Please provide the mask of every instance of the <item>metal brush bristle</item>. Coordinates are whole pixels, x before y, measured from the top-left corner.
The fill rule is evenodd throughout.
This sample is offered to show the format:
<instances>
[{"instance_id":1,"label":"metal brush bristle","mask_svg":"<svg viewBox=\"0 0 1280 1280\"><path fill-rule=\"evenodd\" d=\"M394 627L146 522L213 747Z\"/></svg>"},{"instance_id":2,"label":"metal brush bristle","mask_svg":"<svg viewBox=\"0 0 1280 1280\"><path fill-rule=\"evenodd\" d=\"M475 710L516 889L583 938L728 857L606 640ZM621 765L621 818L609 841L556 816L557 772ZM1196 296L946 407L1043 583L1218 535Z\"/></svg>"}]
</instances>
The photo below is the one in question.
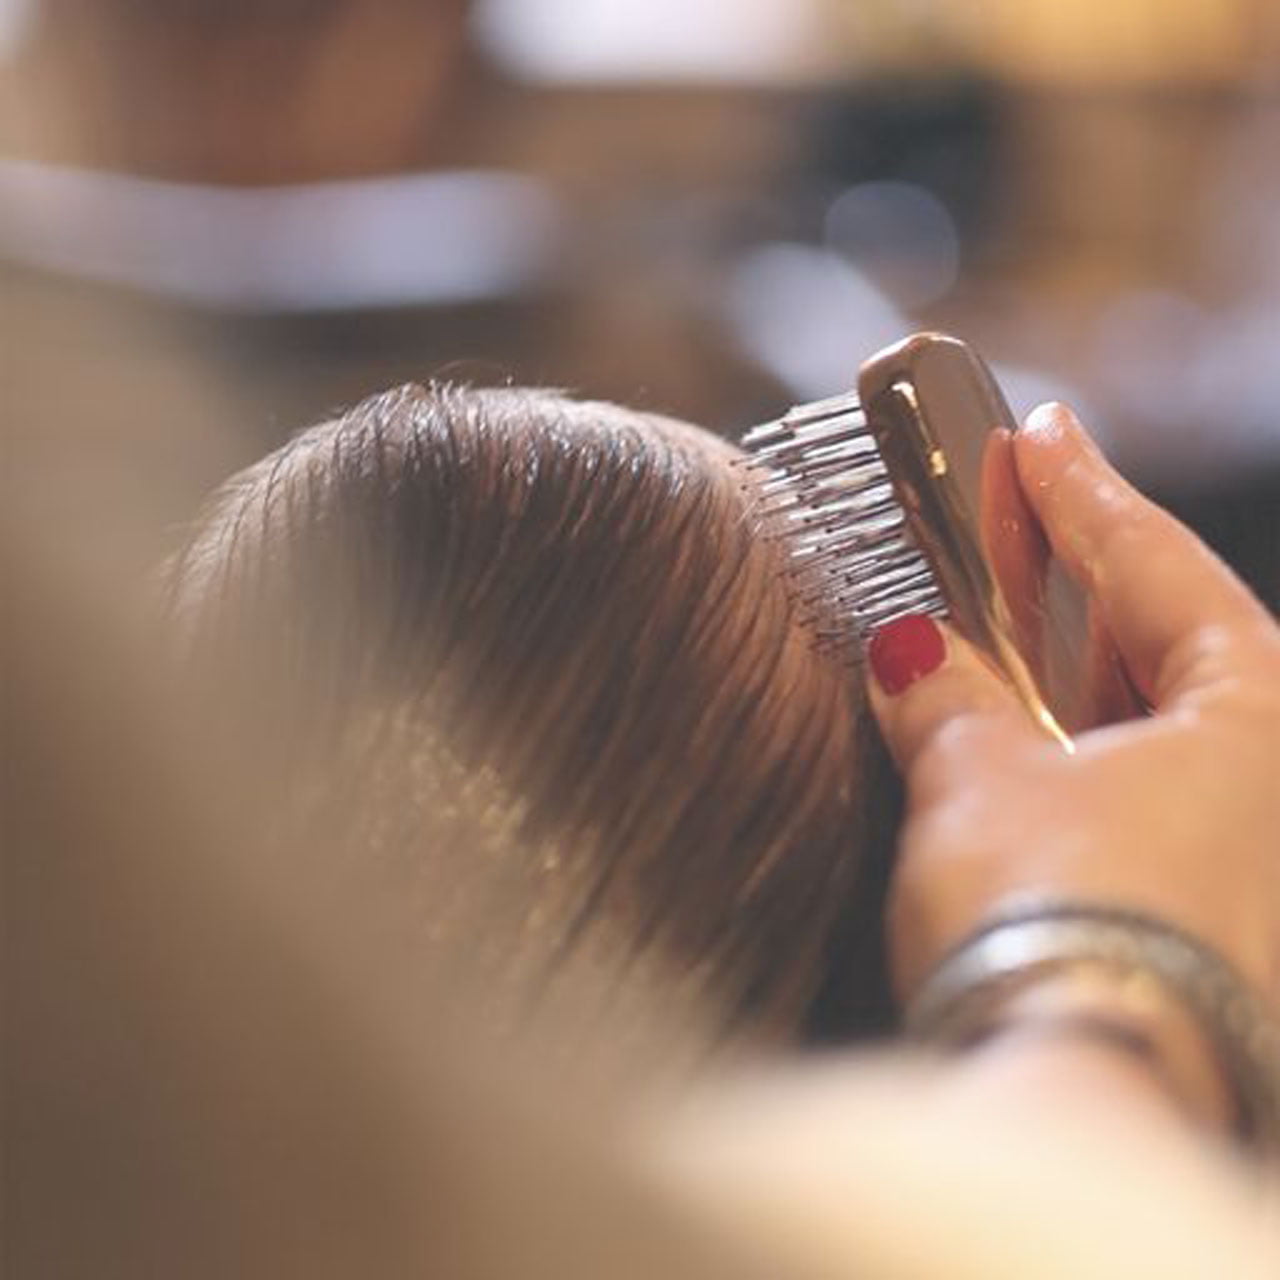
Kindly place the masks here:
<instances>
[{"instance_id":1,"label":"metal brush bristle","mask_svg":"<svg viewBox=\"0 0 1280 1280\"><path fill-rule=\"evenodd\" d=\"M742 441L752 480L753 499L763 531L784 541L787 554L787 570L797 601L823 647L856 654L869 632L907 613L945 613L945 605L928 562L916 546L856 394L847 394L791 410L783 418L750 431Z\"/></svg>"}]
</instances>

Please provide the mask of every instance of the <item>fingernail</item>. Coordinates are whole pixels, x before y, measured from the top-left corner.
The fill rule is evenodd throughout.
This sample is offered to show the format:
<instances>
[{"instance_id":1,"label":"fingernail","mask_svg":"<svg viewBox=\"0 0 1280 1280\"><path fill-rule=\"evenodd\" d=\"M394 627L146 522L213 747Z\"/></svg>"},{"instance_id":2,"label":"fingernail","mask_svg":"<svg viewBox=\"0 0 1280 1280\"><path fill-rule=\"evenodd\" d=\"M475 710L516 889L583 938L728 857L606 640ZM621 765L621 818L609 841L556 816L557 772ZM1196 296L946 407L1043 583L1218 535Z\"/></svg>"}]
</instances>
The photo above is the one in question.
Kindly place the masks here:
<instances>
[{"instance_id":1,"label":"fingernail","mask_svg":"<svg viewBox=\"0 0 1280 1280\"><path fill-rule=\"evenodd\" d=\"M1025 428L1033 433L1049 435L1057 435L1077 424L1077 419L1068 406L1059 402L1048 402L1039 405L1031 411L1026 420Z\"/></svg>"},{"instance_id":2,"label":"fingernail","mask_svg":"<svg viewBox=\"0 0 1280 1280\"><path fill-rule=\"evenodd\" d=\"M945 635L934 619L926 615L909 615L884 625L872 634L868 647L868 656L873 674L880 688L889 695L899 695L917 681L937 669L946 657Z\"/></svg>"},{"instance_id":3,"label":"fingernail","mask_svg":"<svg viewBox=\"0 0 1280 1280\"><path fill-rule=\"evenodd\" d=\"M1068 405L1058 402L1048 402L1035 408L1026 419L1025 428L1028 432L1043 437L1058 438L1073 433L1089 449L1096 452L1096 445L1076 414Z\"/></svg>"}]
</instances>

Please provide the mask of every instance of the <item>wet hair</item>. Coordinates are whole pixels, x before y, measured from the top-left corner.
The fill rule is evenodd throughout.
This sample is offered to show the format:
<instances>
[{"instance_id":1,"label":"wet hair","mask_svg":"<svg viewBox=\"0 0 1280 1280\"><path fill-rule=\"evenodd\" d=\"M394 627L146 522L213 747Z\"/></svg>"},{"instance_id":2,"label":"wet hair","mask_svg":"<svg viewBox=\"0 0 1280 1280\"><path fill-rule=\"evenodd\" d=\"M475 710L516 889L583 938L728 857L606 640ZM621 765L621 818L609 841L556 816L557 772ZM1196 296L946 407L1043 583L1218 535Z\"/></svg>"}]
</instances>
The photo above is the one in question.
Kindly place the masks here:
<instances>
[{"instance_id":1,"label":"wet hair","mask_svg":"<svg viewBox=\"0 0 1280 1280\"><path fill-rule=\"evenodd\" d=\"M639 976L651 987L694 990L724 1023L838 1034L881 1026L887 1007L877 925L895 796L854 671L819 653L780 572L779 549L758 534L725 450L678 423L543 392L430 386L390 391L301 436L223 488L168 571L168 604L187 662L235 670L243 704L252 704L263 787L274 794L283 842L305 851L309 831L343 841L359 867L411 903L425 933L468 957L494 986L525 1002L583 955L606 992Z\"/></svg>"}]
</instances>

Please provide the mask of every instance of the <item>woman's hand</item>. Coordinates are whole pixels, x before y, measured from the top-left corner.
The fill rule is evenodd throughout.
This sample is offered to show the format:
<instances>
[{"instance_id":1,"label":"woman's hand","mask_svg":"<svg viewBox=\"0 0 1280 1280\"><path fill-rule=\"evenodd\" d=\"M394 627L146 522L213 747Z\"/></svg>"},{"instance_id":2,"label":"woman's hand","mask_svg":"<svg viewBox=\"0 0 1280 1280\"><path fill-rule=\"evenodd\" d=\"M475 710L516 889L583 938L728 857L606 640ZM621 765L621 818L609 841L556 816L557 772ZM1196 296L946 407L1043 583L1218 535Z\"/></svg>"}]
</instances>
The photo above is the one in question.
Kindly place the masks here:
<instances>
[{"instance_id":1,"label":"woman's hand","mask_svg":"<svg viewBox=\"0 0 1280 1280\"><path fill-rule=\"evenodd\" d=\"M1126 906L1164 918L1219 950L1274 1007L1280 1007L1280 629L1242 584L1185 528L1136 492L1111 469L1067 410L1054 406L1037 410L1014 443L1021 484L1058 554L1089 591L1153 715L1082 734L1071 756L1037 729L1006 686L958 635L919 618L885 629L871 643L873 707L908 786L908 809L891 901L890 936L898 994L908 998L949 948L1019 897L1047 895Z\"/></svg>"},{"instance_id":2,"label":"woman's hand","mask_svg":"<svg viewBox=\"0 0 1280 1280\"><path fill-rule=\"evenodd\" d=\"M1039 411L1015 441L1019 477L1056 550L1090 590L1152 715L1080 735L1072 755L1035 725L1009 689L957 634L915 617L878 634L871 646L874 708L907 782L908 810L892 898L890 932L900 996L908 999L949 948L1026 894L1127 906L1193 933L1225 955L1274 1007L1280 1004L1280 630L1237 580L1191 533L1136 493L1109 468L1065 409ZM1221 1069L1176 1001L1160 1006L1162 1067L1089 1036L999 1035L946 1062L828 1063L717 1096L658 1131L656 1170L688 1203L701 1204L738 1244L751 1235L752 1258L833 1275L865 1268L924 1276L1275 1275L1280 1219L1214 1148L1169 1125L1169 1102L1222 1128L1233 1119L1222 1081L1199 1079ZM1116 994L1081 986L1070 973L1024 989L1041 1021ZM920 1205L929 1206L929 1230L920 1231Z\"/></svg>"}]
</instances>

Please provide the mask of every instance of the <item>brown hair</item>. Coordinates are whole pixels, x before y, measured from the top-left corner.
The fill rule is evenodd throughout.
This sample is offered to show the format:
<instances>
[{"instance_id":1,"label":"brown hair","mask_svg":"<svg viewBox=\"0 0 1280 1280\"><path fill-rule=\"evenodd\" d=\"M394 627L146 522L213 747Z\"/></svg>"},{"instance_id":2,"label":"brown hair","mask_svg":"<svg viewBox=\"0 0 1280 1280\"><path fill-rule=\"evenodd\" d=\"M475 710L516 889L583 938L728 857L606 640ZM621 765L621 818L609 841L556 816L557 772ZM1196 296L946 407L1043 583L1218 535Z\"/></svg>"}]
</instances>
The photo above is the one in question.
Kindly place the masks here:
<instances>
[{"instance_id":1,"label":"brown hair","mask_svg":"<svg viewBox=\"0 0 1280 1280\"><path fill-rule=\"evenodd\" d=\"M832 980L813 1017L819 1031L865 1029L885 1016L877 921L893 800L888 773L865 714L857 675L814 651L770 545L757 535L726 457L682 424L535 391L430 387L390 391L307 433L230 483L213 503L170 571L170 605L191 659L252 660L253 719L279 726L261 781L277 794L286 842L305 845L307 831L338 832L365 867L417 901L425 932L473 953L482 970L526 999L576 954L586 953L607 987L651 963L659 985L678 974L729 1023L798 1025L826 972Z\"/></svg>"}]
</instances>

